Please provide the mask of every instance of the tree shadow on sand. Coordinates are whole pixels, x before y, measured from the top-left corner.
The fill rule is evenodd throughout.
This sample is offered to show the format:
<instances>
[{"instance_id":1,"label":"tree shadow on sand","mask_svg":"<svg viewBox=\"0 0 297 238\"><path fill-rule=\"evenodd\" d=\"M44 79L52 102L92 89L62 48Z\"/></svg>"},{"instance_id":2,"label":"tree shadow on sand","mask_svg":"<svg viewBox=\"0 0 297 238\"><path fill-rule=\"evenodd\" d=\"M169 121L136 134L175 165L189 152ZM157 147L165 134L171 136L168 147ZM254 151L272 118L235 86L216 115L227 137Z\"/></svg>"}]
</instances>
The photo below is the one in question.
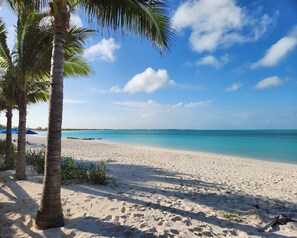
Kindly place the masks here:
<instances>
[{"instance_id":1,"label":"tree shadow on sand","mask_svg":"<svg viewBox=\"0 0 297 238\"><path fill-rule=\"evenodd\" d=\"M10 201L6 202L1 202L0 207L0 237L13 237L21 231L31 237L37 237L35 238L43 237L38 234L31 231L30 228L32 225L32 221L27 223L25 219L30 219L31 214L32 210L37 211L37 205L33 199L24 191L22 187L18 185L16 181L11 180L1 184L0 189L0 193ZM8 215L14 214L13 219L10 219Z\"/></svg>"},{"instance_id":2,"label":"tree shadow on sand","mask_svg":"<svg viewBox=\"0 0 297 238\"><path fill-rule=\"evenodd\" d=\"M142 206L151 210L151 213L164 212L185 218L189 218L200 222L200 223L213 225L232 230L235 229L244 232L249 236L270 237L274 238L279 237L287 237L272 232L268 233L259 233L256 225L247 224L241 221L234 221L222 218L206 212L198 211L201 206L214 211L220 210L229 213L235 213L240 216L250 212L260 215L263 215L263 219L268 219L273 213L275 209L284 213L293 212L297 212L297 204L283 201L245 194L229 189L228 185L217 184L201 181L198 177L191 175L171 172L156 168L145 166L110 163L108 167L119 186L118 187L87 185L63 185L64 189L87 194L97 197L115 199L119 202L123 202L130 203L136 206ZM31 237L43 237L38 233L31 230L32 222L26 225L25 216L35 216L37 209L37 204L16 181L12 180L1 184L0 188L1 196L6 197L9 202L0 202L0 237L12 237L19 231L26 234ZM66 220L65 229L74 229L66 237L75 237L75 229L90 234L102 236L112 236L117 238L124 237L161 237L148 230L141 230L136 227L105 220L100 217L88 216ZM192 204L194 209L186 209L180 207L165 205L156 199L156 195L163 199L186 200ZM16 219L12 220L8 218L9 211L19 215ZM64 237L65 233L60 229L55 229L57 236ZM39 180L30 179L29 182L39 182ZM53 234L53 231L47 231L43 234L49 234ZM164 237L169 237L173 234L168 234ZM198 209L195 209L196 204ZM24 207L27 209L20 209Z\"/></svg>"},{"instance_id":3,"label":"tree shadow on sand","mask_svg":"<svg viewBox=\"0 0 297 238\"><path fill-rule=\"evenodd\" d=\"M118 223L114 223L103 221L102 221L96 217L91 216L87 216L85 217L81 217L74 219L72 219L68 226L67 224L67 229L73 229L88 233L89 234L95 234L101 236L107 237L122 238L127 237L148 238L156 238L160 236L154 236L153 232L147 231L141 231L137 228L125 225L122 225ZM75 231L71 233L73 234L68 235L68 237L75 237Z\"/></svg>"},{"instance_id":4,"label":"tree shadow on sand","mask_svg":"<svg viewBox=\"0 0 297 238\"><path fill-rule=\"evenodd\" d=\"M112 189L104 187L96 186L74 185L66 186L65 189L69 189L77 192L86 193L96 196L107 197L120 201L135 204L156 210L166 212L205 223L211 224L229 229L236 229L249 235L265 237L286 237L279 234L269 233L259 233L256 225L245 224L244 222L225 219L193 209L187 210L177 207L167 206L162 204L156 200L150 200L151 196L146 196L147 194L152 195L157 194L165 198L169 197L180 200L185 199L201 206L207 207L215 211L222 211L228 213L234 213L240 216L249 213L253 213L258 215L267 222L271 216L278 212L287 213L297 213L297 204L282 201L274 199L264 198L260 196L254 196L230 190L227 185L216 184L203 181L189 175L174 173L146 166L115 164L110 164L109 168L119 185L119 187ZM144 196L133 197L134 194L142 195ZM180 179L182 177L187 179Z\"/></svg>"}]
</instances>

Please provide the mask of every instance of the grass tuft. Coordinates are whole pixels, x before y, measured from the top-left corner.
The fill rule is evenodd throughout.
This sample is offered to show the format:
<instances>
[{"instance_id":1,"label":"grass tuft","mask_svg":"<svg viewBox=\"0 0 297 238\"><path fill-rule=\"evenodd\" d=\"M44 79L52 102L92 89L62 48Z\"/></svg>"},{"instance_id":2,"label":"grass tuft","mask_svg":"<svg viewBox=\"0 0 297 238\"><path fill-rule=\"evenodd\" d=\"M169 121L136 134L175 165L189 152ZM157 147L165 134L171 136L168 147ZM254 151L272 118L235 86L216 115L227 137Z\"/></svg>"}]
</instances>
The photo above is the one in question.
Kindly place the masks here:
<instances>
[{"instance_id":1,"label":"grass tuft","mask_svg":"<svg viewBox=\"0 0 297 238\"><path fill-rule=\"evenodd\" d=\"M72 157L62 157L61 164L61 178L62 182L67 182L88 183L105 185L113 181L109 177L109 170L107 169L106 162L102 161L98 162L85 161L83 160L77 161ZM45 151L44 149L35 149L27 151L26 158L27 164L32 166L37 172L42 174L44 173Z\"/></svg>"}]
</instances>

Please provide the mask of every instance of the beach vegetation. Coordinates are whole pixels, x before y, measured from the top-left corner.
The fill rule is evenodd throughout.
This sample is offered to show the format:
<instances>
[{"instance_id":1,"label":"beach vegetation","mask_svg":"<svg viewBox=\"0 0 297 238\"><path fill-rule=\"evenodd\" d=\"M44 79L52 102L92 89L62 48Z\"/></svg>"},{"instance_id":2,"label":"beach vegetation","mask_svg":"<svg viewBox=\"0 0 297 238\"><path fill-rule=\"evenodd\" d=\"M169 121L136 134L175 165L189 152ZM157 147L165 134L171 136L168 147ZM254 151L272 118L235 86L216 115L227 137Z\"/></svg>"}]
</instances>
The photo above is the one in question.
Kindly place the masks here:
<instances>
[{"instance_id":1,"label":"beach vegetation","mask_svg":"<svg viewBox=\"0 0 297 238\"><path fill-rule=\"evenodd\" d=\"M81 160L77 161L72 157L68 156L66 157L62 157L61 164L61 181L65 183L73 182L74 183L87 183L101 185L106 185L110 182L113 182L109 175L109 171L107 168L105 161L94 162ZM27 164L32 166L35 171L40 174L44 174L45 153L45 149L44 148L40 149L32 149L27 151L26 156L26 160Z\"/></svg>"},{"instance_id":2,"label":"beach vegetation","mask_svg":"<svg viewBox=\"0 0 297 238\"><path fill-rule=\"evenodd\" d=\"M13 169L15 168L15 164L17 155L17 151L15 145L12 144L11 147L10 156L9 154L9 159L7 159L6 148L6 140L0 140L0 171L6 170Z\"/></svg>"},{"instance_id":3,"label":"beach vegetation","mask_svg":"<svg viewBox=\"0 0 297 238\"><path fill-rule=\"evenodd\" d=\"M109 177L109 170L107 169L106 162L104 161L100 161L96 162L86 161L82 160L76 161L71 157L64 157L62 158L61 167L61 177L62 181L67 181L81 183L88 183L100 185L106 185L111 181L112 181Z\"/></svg>"},{"instance_id":4,"label":"beach vegetation","mask_svg":"<svg viewBox=\"0 0 297 238\"><path fill-rule=\"evenodd\" d=\"M32 166L35 171L40 174L44 174L44 170L45 154L45 149L43 148L41 149L31 149L27 150L26 155L26 162L27 164Z\"/></svg>"},{"instance_id":5,"label":"beach vegetation","mask_svg":"<svg viewBox=\"0 0 297 238\"><path fill-rule=\"evenodd\" d=\"M223 212L222 215L223 218L229 221L233 221L237 222L241 221L240 217L236 214L235 213L231 213Z\"/></svg>"}]
</instances>

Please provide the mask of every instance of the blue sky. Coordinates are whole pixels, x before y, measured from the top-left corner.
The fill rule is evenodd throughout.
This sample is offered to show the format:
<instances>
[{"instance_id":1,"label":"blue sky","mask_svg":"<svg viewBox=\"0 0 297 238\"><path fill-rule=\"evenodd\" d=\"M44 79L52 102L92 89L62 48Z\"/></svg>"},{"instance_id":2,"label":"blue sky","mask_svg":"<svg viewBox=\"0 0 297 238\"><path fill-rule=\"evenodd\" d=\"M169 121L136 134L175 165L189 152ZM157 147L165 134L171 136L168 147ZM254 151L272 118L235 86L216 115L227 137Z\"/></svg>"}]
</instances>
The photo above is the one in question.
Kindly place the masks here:
<instances>
[{"instance_id":1,"label":"blue sky","mask_svg":"<svg viewBox=\"0 0 297 238\"><path fill-rule=\"evenodd\" d=\"M86 45L85 56L92 66L92 74L86 78L65 79L64 98L63 128L149 128L206 129L297 129L297 4L295 0L247 1L223 0L175 1L170 3L173 24L176 30L176 36L169 53L162 55L145 40L134 36L106 35L100 33L92 35ZM46 103L29 106L27 123L29 127L47 127L48 107ZM7 23L10 36L8 40L10 45L13 46L13 28L16 18L4 5L0 11L0 15ZM73 25L88 27L84 15L77 12L71 17ZM3 112L0 118L0 123L5 124L5 117ZM17 113L15 111L13 124L17 126Z\"/></svg>"}]
</instances>

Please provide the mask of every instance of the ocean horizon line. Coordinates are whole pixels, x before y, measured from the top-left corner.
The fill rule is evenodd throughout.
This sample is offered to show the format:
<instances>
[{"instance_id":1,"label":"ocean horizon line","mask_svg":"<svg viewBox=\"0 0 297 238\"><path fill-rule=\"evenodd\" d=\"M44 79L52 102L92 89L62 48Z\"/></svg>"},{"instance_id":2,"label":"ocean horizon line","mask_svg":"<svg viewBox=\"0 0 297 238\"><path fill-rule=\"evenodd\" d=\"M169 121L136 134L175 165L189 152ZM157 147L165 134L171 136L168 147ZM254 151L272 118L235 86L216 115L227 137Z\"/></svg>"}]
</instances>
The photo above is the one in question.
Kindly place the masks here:
<instances>
[{"instance_id":1,"label":"ocean horizon line","mask_svg":"<svg viewBox=\"0 0 297 238\"><path fill-rule=\"evenodd\" d=\"M163 131L167 130L184 131L275 131L288 130L292 131L297 130L297 128L293 129L289 128L290 129L285 128L279 129L181 129L175 128L161 129L155 128L151 129L143 128L132 129L126 128L86 128L63 128L62 131L84 130L91 130L89 131L98 130L124 130L128 131L135 130L154 130ZM29 129L41 131L45 131L48 129L30 128Z\"/></svg>"}]
</instances>

